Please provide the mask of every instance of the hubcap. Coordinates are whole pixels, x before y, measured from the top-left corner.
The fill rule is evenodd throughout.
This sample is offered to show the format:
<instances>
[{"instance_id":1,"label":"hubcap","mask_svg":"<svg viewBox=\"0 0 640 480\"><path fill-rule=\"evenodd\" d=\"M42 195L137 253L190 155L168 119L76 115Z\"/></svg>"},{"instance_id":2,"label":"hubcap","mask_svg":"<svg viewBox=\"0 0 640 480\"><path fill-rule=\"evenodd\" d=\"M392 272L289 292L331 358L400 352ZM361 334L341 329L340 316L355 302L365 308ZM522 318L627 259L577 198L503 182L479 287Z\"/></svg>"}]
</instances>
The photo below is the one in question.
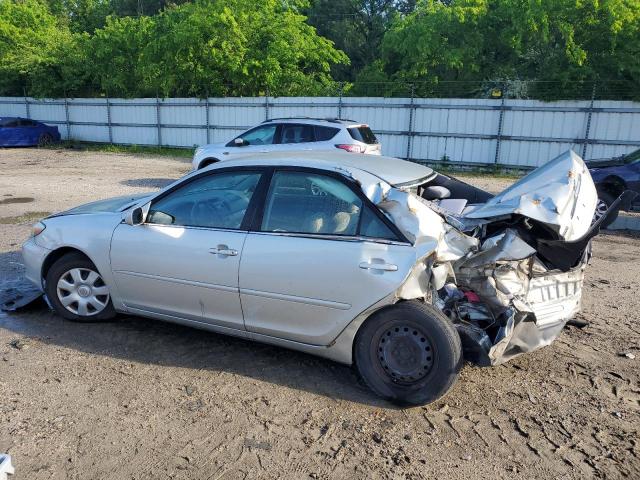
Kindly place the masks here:
<instances>
[{"instance_id":1,"label":"hubcap","mask_svg":"<svg viewBox=\"0 0 640 480\"><path fill-rule=\"evenodd\" d=\"M79 316L91 316L99 313L106 308L109 301L109 292L108 288L98 273L90 269L84 268L76 268L66 271L59 279L57 285L57 291L58 299L67 310Z\"/></svg>"},{"instance_id":2,"label":"hubcap","mask_svg":"<svg viewBox=\"0 0 640 480\"><path fill-rule=\"evenodd\" d=\"M418 328L407 326L391 327L383 333L378 343L378 358L381 366L395 383L410 384L414 383L425 377L432 369L434 356L433 347L425 334Z\"/></svg>"}]
</instances>

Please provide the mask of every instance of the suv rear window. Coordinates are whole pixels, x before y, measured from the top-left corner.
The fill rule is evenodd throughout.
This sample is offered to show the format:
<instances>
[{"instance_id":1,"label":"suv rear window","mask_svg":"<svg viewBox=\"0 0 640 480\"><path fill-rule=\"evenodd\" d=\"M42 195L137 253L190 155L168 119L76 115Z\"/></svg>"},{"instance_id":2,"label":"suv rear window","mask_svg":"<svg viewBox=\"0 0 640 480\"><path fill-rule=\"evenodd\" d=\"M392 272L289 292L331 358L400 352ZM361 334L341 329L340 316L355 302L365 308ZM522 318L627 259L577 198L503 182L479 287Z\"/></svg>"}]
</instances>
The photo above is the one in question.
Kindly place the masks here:
<instances>
[{"instance_id":1,"label":"suv rear window","mask_svg":"<svg viewBox=\"0 0 640 480\"><path fill-rule=\"evenodd\" d=\"M340 130L337 128L328 127L320 126L315 126L315 133L316 141L327 141L334 137Z\"/></svg>"},{"instance_id":2,"label":"suv rear window","mask_svg":"<svg viewBox=\"0 0 640 480\"><path fill-rule=\"evenodd\" d=\"M368 126L360 126L358 127L351 127L347 129L350 135L354 140L362 142L370 145L378 143L377 139L375 135Z\"/></svg>"}]
</instances>

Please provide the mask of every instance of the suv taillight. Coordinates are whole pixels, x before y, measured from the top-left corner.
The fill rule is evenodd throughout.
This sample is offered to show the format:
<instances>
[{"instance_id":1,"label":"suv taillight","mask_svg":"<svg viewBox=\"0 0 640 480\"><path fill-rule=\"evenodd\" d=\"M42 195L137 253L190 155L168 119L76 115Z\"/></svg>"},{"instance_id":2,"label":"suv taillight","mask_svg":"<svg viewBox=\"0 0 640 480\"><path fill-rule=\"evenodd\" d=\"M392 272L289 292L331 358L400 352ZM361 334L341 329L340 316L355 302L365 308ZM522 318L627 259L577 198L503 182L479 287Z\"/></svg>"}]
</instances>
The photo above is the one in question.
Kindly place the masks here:
<instances>
[{"instance_id":1,"label":"suv taillight","mask_svg":"<svg viewBox=\"0 0 640 480\"><path fill-rule=\"evenodd\" d=\"M352 153L364 153L365 151L365 147L359 145L347 144L336 144L335 147Z\"/></svg>"}]
</instances>

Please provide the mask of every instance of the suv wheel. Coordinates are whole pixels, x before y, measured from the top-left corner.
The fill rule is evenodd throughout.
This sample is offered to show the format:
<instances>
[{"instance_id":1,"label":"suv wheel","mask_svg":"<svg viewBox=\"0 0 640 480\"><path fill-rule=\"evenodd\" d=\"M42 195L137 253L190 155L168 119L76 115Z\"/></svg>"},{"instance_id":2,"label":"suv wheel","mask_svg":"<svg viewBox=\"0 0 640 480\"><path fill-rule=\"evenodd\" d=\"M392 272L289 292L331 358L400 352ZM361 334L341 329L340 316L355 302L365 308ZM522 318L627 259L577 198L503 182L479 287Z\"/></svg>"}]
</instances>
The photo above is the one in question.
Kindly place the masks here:
<instances>
[{"instance_id":1,"label":"suv wheel","mask_svg":"<svg viewBox=\"0 0 640 480\"><path fill-rule=\"evenodd\" d=\"M378 395L396 403L408 405L421 405L433 402L446 393L456 380L463 361L460 337L449 319L434 307L417 302L410 301L397 304L380 311L367 320L358 334L355 344L355 361L358 370L365 383Z\"/></svg>"}]
</instances>

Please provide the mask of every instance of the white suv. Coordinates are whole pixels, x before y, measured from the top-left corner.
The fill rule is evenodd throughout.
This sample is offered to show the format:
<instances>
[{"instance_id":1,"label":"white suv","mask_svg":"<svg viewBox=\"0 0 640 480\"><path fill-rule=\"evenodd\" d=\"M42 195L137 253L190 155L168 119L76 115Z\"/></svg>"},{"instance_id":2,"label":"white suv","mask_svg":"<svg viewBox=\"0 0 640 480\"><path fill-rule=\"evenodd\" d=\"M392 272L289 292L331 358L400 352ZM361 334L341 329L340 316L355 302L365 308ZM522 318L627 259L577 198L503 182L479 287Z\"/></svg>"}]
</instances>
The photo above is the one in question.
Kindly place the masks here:
<instances>
[{"instance_id":1,"label":"white suv","mask_svg":"<svg viewBox=\"0 0 640 480\"><path fill-rule=\"evenodd\" d=\"M349 120L337 119L302 118L282 118L266 120L259 125L248 130L226 143L221 143L204 145L196 149L192 160L193 169L197 170L216 162L251 153L263 153L275 151L288 152L306 150L324 150L333 151L337 148L351 153L363 153L377 155L381 155L381 146L376 137L368 125Z\"/></svg>"}]
</instances>

